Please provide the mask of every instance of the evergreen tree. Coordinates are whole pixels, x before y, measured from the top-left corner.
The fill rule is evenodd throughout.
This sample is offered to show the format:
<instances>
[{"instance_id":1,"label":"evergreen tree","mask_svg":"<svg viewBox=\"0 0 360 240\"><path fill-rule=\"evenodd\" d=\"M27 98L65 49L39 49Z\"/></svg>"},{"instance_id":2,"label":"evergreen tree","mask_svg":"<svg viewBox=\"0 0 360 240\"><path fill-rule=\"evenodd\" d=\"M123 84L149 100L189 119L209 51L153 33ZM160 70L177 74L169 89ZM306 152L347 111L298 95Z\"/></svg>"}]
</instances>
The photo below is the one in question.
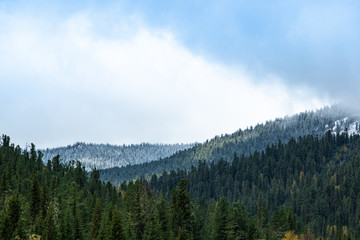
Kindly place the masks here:
<instances>
[{"instance_id":1,"label":"evergreen tree","mask_svg":"<svg viewBox=\"0 0 360 240\"><path fill-rule=\"evenodd\" d=\"M169 208L167 203L163 196L161 195L157 204L157 210L156 215L158 223L160 230L160 239L163 240L168 240L169 238L170 229L169 222Z\"/></svg>"},{"instance_id":2,"label":"evergreen tree","mask_svg":"<svg viewBox=\"0 0 360 240\"><path fill-rule=\"evenodd\" d=\"M112 212L111 215L111 219L108 219L109 217L106 210L108 209L105 209L103 213L101 218L101 222L97 237L97 240L107 240L109 235L110 224L112 219Z\"/></svg>"},{"instance_id":3,"label":"evergreen tree","mask_svg":"<svg viewBox=\"0 0 360 240\"><path fill-rule=\"evenodd\" d=\"M227 229L228 219L228 201L224 198L222 198L217 202L215 210L214 223L214 229L213 238L214 240L218 240L227 239L228 233Z\"/></svg>"},{"instance_id":4,"label":"evergreen tree","mask_svg":"<svg viewBox=\"0 0 360 240\"><path fill-rule=\"evenodd\" d=\"M0 187L0 206L4 206L5 201L7 194L9 190L9 180L8 171L5 167L5 169L2 174L1 178Z\"/></svg>"},{"instance_id":5,"label":"evergreen tree","mask_svg":"<svg viewBox=\"0 0 360 240\"><path fill-rule=\"evenodd\" d=\"M55 202L53 201L51 201L47 210L47 212L44 224L45 224L44 229L44 233L43 235L45 240L56 240L58 235L57 216L57 207Z\"/></svg>"},{"instance_id":6,"label":"evergreen tree","mask_svg":"<svg viewBox=\"0 0 360 240\"><path fill-rule=\"evenodd\" d=\"M187 180L181 179L178 185L178 187L173 189L171 199L171 225L172 231L175 237L181 236L190 239L193 237L192 235L195 221L193 213L193 205L190 196L187 191Z\"/></svg>"},{"instance_id":7,"label":"evergreen tree","mask_svg":"<svg viewBox=\"0 0 360 240\"><path fill-rule=\"evenodd\" d=\"M10 222L10 218L8 214L5 210L4 210L0 212L0 239L11 239L12 235L12 231L8 229L11 229Z\"/></svg>"},{"instance_id":8,"label":"evergreen tree","mask_svg":"<svg viewBox=\"0 0 360 240\"><path fill-rule=\"evenodd\" d=\"M97 236L100 228L101 220L101 207L100 200L98 199L96 199L95 205L93 210L92 213L91 231L91 238L93 239L97 239Z\"/></svg>"},{"instance_id":9,"label":"evergreen tree","mask_svg":"<svg viewBox=\"0 0 360 240\"><path fill-rule=\"evenodd\" d=\"M126 196L126 201L129 213L130 221L130 225L131 233L135 239L142 239L143 234L145 229L145 215L147 210L146 207L147 203L146 202L148 201L145 187L141 184L139 180L137 180L134 184L130 186L128 192Z\"/></svg>"},{"instance_id":10,"label":"evergreen tree","mask_svg":"<svg viewBox=\"0 0 360 240\"><path fill-rule=\"evenodd\" d=\"M109 183L101 183L97 172L92 172L90 180L81 165L59 163L56 168L56 161L44 167L43 163L37 161L30 172L30 158L42 156L31 149L32 156L11 144L0 145L0 189L3 201L0 207L0 239L29 239L29 236L45 239L67 240L90 239L150 239L168 240L173 239L224 239L228 240L243 239L280 239L284 238L315 239L315 236L332 239L348 240L358 239L360 232L359 222L360 197L360 158L357 153L360 148L360 136L333 136L331 133L320 139L312 136L306 136L285 144L280 143L267 147L264 152L256 152L248 157L235 155L233 164L222 161L208 165L201 163L198 168L194 167L188 172L184 170L172 171L152 180L153 191L148 189L149 183L144 179L123 184L122 189L118 189ZM197 199L202 198L197 204L193 203L188 187ZM165 200L168 189L173 189L169 201ZM221 198L216 203L211 197L226 196ZM310 233L305 226L310 226L314 233ZM251 211L252 216L246 211L244 206ZM177 181L183 176L189 179ZM165 192L165 197L158 192ZM231 195L237 191L238 195ZM242 201L235 201L238 197ZM102 210L101 203L105 206Z\"/></svg>"},{"instance_id":11,"label":"evergreen tree","mask_svg":"<svg viewBox=\"0 0 360 240\"><path fill-rule=\"evenodd\" d=\"M21 213L22 213L20 199L18 194L12 194L8 199L6 203L6 209L1 212L0 215L0 229L1 239L7 239L14 238L19 230Z\"/></svg>"},{"instance_id":12,"label":"evergreen tree","mask_svg":"<svg viewBox=\"0 0 360 240\"><path fill-rule=\"evenodd\" d=\"M41 201L40 192L40 187L39 182L37 178L37 175L34 175L34 176L32 179L30 191L31 195L30 196L30 212L31 218L33 222L34 223L39 214L41 209L41 204L40 206Z\"/></svg>"},{"instance_id":13,"label":"evergreen tree","mask_svg":"<svg viewBox=\"0 0 360 240\"><path fill-rule=\"evenodd\" d=\"M255 240L256 238L256 229L254 221L250 220L249 226L247 234L247 238L245 239L250 240Z\"/></svg>"},{"instance_id":14,"label":"evergreen tree","mask_svg":"<svg viewBox=\"0 0 360 240\"><path fill-rule=\"evenodd\" d=\"M71 221L71 235L73 240L79 240L83 239L83 230L82 221L78 206L78 192L77 194L78 185L74 182L72 182L70 189L71 194L70 197L69 202Z\"/></svg>"},{"instance_id":15,"label":"evergreen tree","mask_svg":"<svg viewBox=\"0 0 360 240\"><path fill-rule=\"evenodd\" d=\"M119 211L116 206L113 211L111 224L110 231L109 240L124 240L126 239L124 233L121 217L120 211Z\"/></svg>"},{"instance_id":16,"label":"evergreen tree","mask_svg":"<svg viewBox=\"0 0 360 240\"><path fill-rule=\"evenodd\" d=\"M143 240L162 240L163 235L162 233L161 235L159 222L156 221L156 217L154 213L153 215L150 216L146 223L143 236Z\"/></svg>"},{"instance_id":17,"label":"evergreen tree","mask_svg":"<svg viewBox=\"0 0 360 240\"><path fill-rule=\"evenodd\" d=\"M248 222L250 221L250 217L244 207L240 202L236 202L231 206L230 210L228 226L229 232L228 239L230 240L234 239L239 240L245 240L247 239L248 227Z\"/></svg>"},{"instance_id":18,"label":"evergreen tree","mask_svg":"<svg viewBox=\"0 0 360 240\"><path fill-rule=\"evenodd\" d=\"M143 237L144 240L161 240L160 228L160 224L157 218L157 209L155 196L150 192L148 192L147 205L144 207L148 210L146 210L145 221L145 227Z\"/></svg>"},{"instance_id":19,"label":"evergreen tree","mask_svg":"<svg viewBox=\"0 0 360 240\"><path fill-rule=\"evenodd\" d=\"M44 184L42 188L41 186L40 201L40 212L42 216L41 216L43 220L46 218L47 214L49 199L47 186L45 185Z\"/></svg>"}]
</instances>

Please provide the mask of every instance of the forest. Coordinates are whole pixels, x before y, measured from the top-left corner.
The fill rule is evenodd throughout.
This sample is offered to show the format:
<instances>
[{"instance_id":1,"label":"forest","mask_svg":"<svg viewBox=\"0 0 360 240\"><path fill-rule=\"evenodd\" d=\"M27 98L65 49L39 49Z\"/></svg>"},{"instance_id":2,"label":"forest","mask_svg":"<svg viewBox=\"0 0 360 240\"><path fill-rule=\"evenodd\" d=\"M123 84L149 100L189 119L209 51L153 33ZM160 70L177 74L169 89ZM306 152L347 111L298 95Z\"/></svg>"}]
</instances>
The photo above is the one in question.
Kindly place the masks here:
<instances>
[{"instance_id":1,"label":"forest","mask_svg":"<svg viewBox=\"0 0 360 240\"><path fill-rule=\"evenodd\" d=\"M184 168L189 169L193 166L197 165L199 161L214 162L216 163L222 159L226 161L231 162L235 153L239 156L243 155L248 156L256 151L264 151L268 145L277 144L279 140L285 144L293 138L296 139L301 136L311 135L321 137L329 130L334 134L343 133L347 130L350 135L360 133L359 125L360 117L356 114L339 105L334 105L320 109L316 111L310 111L304 112L288 117L280 118L248 128L244 130L240 129L231 134L225 134L218 136L189 148L157 161L143 163L105 169L101 169L101 179L105 181L109 181L116 185L120 184L124 180L138 178L143 175L149 177L154 173L161 174L165 171L175 170L178 168Z\"/></svg>"},{"instance_id":2,"label":"forest","mask_svg":"<svg viewBox=\"0 0 360 240\"><path fill-rule=\"evenodd\" d=\"M40 151L43 153L43 160L46 161L58 155L61 155L61 161L66 162L73 160L80 161L86 170L90 171L92 168L103 169L122 166L131 165L154 161L170 156L179 151L192 147L195 144L152 144L146 143L126 145L122 145L98 144L77 142L77 143L65 147L49 148Z\"/></svg>"},{"instance_id":3,"label":"forest","mask_svg":"<svg viewBox=\"0 0 360 240\"><path fill-rule=\"evenodd\" d=\"M123 183L118 188L108 182L100 181L100 171L94 168L89 174L81 163L73 161L62 163L59 155L44 163L43 154L32 144L29 150L11 144L9 136L3 136L0 147L0 239L160 239L270 239L359 239L360 203L359 187L360 183L359 152L360 140L359 136L350 136L346 133L335 135L329 132L320 138L309 135L291 140L285 144L279 142L266 147L264 151L256 152L247 156L234 154L233 161L201 162L189 170L181 169L152 176L148 182L144 177Z\"/></svg>"}]
</instances>

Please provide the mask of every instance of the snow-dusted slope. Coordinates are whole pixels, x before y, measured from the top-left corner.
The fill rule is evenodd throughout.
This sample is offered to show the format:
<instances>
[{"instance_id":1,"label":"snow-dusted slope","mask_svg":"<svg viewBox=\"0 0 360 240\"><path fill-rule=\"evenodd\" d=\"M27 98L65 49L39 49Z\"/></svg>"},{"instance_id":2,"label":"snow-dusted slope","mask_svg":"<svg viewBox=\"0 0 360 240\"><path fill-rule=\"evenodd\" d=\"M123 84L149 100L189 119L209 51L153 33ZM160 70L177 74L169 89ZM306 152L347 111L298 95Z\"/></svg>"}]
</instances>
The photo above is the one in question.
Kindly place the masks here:
<instances>
[{"instance_id":1,"label":"snow-dusted slope","mask_svg":"<svg viewBox=\"0 0 360 240\"><path fill-rule=\"evenodd\" d=\"M186 149L193 146L193 144L149 144L145 143L134 145L127 145L119 146L107 144L97 144L75 143L75 144L57 148L41 150L44 155L42 159L46 162L59 154L62 161L67 162L72 160L81 162L84 167L88 170L95 167L98 169L103 169L117 166L121 167L127 165L144 163L156 160L170 156L178 151Z\"/></svg>"},{"instance_id":2,"label":"snow-dusted slope","mask_svg":"<svg viewBox=\"0 0 360 240\"><path fill-rule=\"evenodd\" d=\"M328 125L327 125L324 127L328 129L326 130L331 130L333 134L337 134L338 133L340 134L345 133L347 132L349 136L356 134L359 134L360 132L359 120L356 120L359 118L353 117L350 119L347 117L345 117L345 118L337 120L333 123L331 127Z\"/></svg>"},{"instance_id":3,"label":"snow-dusted slope","mask_svg":"<svg viewBox=\"0 0 360 240\"><path fill-rule=\"evenodd\" d=\"M209 162L216 162L222 159L231 162L234 158L234 152L238 156L253 154L256 151L262 151L273 144L286 143L292 139L296 140L300 137L309 135L321 137L330 130L334 134L347 132L349 136L353 134L359 134L359 126L360 118L359 111L350 110L342 106L336 105L313 111L308 111L293 115L280 118L262 123L244 130L239 130L231 134L224 134L213 138L184 151L181 151L162 160L138 165L133 165L123 168L118 168L106 169L101 172L102 180L114 182L118 183L128 179L132 179L143 175L150 176L155 173L160 174L166 171L189 168L194 165L198 164L199 160Z\"/></svg>"},{"instance_id":4,"label":"snow-dusted slope","mask_svg":"<svg viewBox=\"0 0 360 240\"><path fill-rule=\"evenodd\" d=\"M216 161L223 159L227 161L231 161L235 152L239 155L246 154L262 150L268 145L275 144L280 140L285 143L291 139L309 134L320 137L330 130L334 134L347 132L349 136L353 134L360 134L360 115L339 106L333 106L314 111L310 111L298 114L288 117L280 118L260 124L245 130L239 130L232 134L226 134L221 136L217 136L201 144L177 144L173 145L147 144L117 146L106 144L92 144L78 143L65 147L42 150L44 155L43 160L46 161L53 158L58 154L63 161L68 162L71 160L80 161L89 170L94 167L98 169L104 169L144 163L153 161L169 157L176 158L178 163L169 165L176 169L179 163L189 162L189 164L195 163L200 160L211 161ZM188 151L175 154L176 152L193 147Z\"/></svg>"}]
</instances>

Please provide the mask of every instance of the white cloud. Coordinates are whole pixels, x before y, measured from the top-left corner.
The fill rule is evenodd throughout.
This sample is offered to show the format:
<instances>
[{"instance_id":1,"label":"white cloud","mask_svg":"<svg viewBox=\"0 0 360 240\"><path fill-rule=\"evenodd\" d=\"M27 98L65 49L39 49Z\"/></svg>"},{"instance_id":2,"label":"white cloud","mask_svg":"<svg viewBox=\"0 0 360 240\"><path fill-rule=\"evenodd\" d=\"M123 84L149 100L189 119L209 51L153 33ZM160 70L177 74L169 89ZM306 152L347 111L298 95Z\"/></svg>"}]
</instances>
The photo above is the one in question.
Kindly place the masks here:
<instances>
[{"instance_id":1,"label":"white cloud","mask_svg":"<svg viewBox=\"0 0 360 240\"><path fill-rule=\"evenodd\" d=\"M149 28L135 17L135 22L120 22L121 29L110 24L119 34L122 30L127 33L110 36L99 34L93 15L83 13L53 24L48 24L43 20L35 18L22 18L18 16L6 16L7 21L1 22L0 31L0 78L0 87L6 87L12 90L6 91L10 102L0 102L0 109L8 109L0 121L1 130L13 137L13 140L20 144L31 141L42 147L71 144L76 141L117 143L160 142L184 142L203 141L217 134L228 133L267 120L308 109L318 108L330 102L325 99L319 99L308 89L292 90L283 85L275 75L263 76L263 84L255 84L254 77L244 69L224 66L195 55L179 43L170 31Z\"/></svg>"}]
</instances>

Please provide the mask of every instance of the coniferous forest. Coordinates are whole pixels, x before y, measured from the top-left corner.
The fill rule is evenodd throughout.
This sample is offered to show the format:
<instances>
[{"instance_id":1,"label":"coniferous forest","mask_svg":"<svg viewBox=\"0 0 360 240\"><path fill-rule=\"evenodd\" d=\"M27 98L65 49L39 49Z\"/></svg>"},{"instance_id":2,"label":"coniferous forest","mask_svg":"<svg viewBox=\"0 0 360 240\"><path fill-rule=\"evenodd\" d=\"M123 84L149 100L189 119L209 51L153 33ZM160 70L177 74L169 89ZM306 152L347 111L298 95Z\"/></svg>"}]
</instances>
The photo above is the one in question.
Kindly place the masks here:
<instances>
[{"instance_id":1,"label":"coniferous forest","mask_svg":"<svg viewBox=\"0 0 360 240\"><path fill-rule=\"evenodd\" d=\"M36 150L33 143L30 149L23 149L11 143L9 136L3 136L0 147L0 239L141 239L341 239L359 239L360 235L360 140L359 136L337 135L329 132L320 138L310 135L291 140L287 143L280 142L267 146L264 151L252 153L248 156L234 154L233 162L219 161L215 163L202 162L188 170L177 169L158 175L153 175L149 181L144 178L121 183L120 188L100 181L100 171L95 169L88 173L80 162L61 163L59 155L44 163L41 152Z\"/></svg>"},{"instance_id":2,"label":"coniferous forest","mask_svg":"<svg viewBox=\"0 0 360 240\"><path fill-rule=\"evenodd\" d=\"M329 130L334 134L343 133L347 130L350 134L360 134L359 123L360 119L359 115L339 105L335 105L315 111L304 112L288 117L280 118L242 130L241 129L231 134L226 134L218 136L189 148L157 161L146 162L139 164L130 164L126 166L103 169L101 169L101 179L105 181L109 181L115 184L119 184L124 180L132 179L140 177L141 175L150 176L154 173L160 174L164 171L176 170L178 168L184 168L189 169L192 165L196 166L199 161L212 162L217 162L222 159L226 161L231 162L235 153L239 156L243 155L247 156L256 151L264 151L268 145L277 144L280 139L285 144L293 138L309 135L321 137Z\"/></svg>"}]
</instances>

